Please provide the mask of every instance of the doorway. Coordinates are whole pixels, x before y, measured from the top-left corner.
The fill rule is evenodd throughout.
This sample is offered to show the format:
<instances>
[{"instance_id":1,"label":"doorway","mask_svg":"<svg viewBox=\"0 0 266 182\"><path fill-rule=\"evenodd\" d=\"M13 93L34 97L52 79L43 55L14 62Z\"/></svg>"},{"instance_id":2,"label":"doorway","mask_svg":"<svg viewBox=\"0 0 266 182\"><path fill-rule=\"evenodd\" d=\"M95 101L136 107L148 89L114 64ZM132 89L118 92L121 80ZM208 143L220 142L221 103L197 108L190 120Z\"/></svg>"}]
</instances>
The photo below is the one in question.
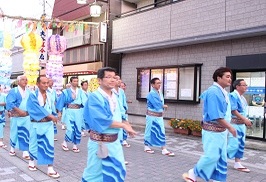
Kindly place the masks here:
<instances>
[{"instance_id":1,"label":"doorway","mask_svg":"<svg viewBox=\"0 0 266 182\"><path fill-rule=\"evenodd\" d=\"M266 73L265 71L255 71L253 72L236 72L235 77L237 79L244 79L248 86L247 90L244 94L245 99L246 98L248 106L247 110L248 116L248 117L252 123L252 127L247 128L247 136L249 137L256 138L265 139L265 113L266 109L265 98L265 89L266 85L265 81Z\"/></svg>"}]
</instances>

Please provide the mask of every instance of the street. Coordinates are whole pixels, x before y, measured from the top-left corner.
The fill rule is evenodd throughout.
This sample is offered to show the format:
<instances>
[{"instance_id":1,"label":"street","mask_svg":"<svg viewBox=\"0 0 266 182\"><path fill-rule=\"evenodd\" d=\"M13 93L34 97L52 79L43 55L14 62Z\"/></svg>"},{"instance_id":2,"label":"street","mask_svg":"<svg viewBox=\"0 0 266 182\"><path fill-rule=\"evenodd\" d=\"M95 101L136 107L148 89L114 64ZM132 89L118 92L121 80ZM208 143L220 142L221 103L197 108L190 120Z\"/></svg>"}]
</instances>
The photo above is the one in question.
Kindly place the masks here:
<instances>
[{"instance_id":1,"label":"street","mask_svg":"<svg viewBox=\"0 0 266 182\"><path fill-rule=\"evenodd\" d=\"M130 138L127 142L132 146L129 148L124 148L125 159L130 163L127 166L127 171L126 182L182 182L182 174L194 166L202 153L201 139L196 137L191 137L171 134L167 135L167 143L168 149L176 154L175 157L162 156L160 148L152 148L155 150L155 154L148 154L143 151L143 131L139 131L138 137ZM8 154L10 146L9 145L9 123L6 124L5 131L5 136L4 141L9 146L5 149L0 148L0 182L9 182L16 181L20 182L29 181L39 181L50 182L54 181L67 182L77 182L81 180L83 170L86 165L87 155L87 148L86 148L88 137L83 137L80 147L81 153L75 153L71 151L66 152L61 149L61 144L64 137L64 130L61 129L61 125L58 124L58 133L55 137L59 140L55 142L55 153L54 168L61 176L59 179L55 180L46 175L47 166L37 166L38 170L34 172L28 170L27 166L27 161L22 158L22 151L16 151L16 156L13 157ZM244 157L242 164L250 169L251 173L245 173L237 171L233 169L233 161L229 159L228 166L228 182L266 182L266 151L249 149L245 149L245 159ZM199 182L202 182L203 180L198 179ZM69 148L73 148L72 147L69 143Z\"/></svg>"}]
</instances>

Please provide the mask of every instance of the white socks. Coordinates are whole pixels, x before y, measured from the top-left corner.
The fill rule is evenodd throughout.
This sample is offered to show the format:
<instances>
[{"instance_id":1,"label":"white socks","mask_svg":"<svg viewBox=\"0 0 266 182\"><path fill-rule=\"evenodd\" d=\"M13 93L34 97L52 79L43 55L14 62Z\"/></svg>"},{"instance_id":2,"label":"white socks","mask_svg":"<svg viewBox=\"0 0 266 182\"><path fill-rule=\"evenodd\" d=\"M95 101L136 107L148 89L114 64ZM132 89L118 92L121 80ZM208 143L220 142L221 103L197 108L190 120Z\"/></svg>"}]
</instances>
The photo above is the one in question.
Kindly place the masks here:
<instances>
[{"instance_id":1,"label":"white socks","mask_svg":"<svg viewBox=\"0 0 266 182\"><path fill-rule=\"evenodd\" d=\"M23 151L23 157L29 156L29 152L27 151Z\"/></svg>"},{"instance_id":2,"label":"white socks","mask_svg":"<svg viewBox=\"0 0 266 182\"><path fill-rule=\"evenodd\" d=\"M236 168L244 168L244 166L241 166L243 165L239 162L235 162L234 167L234 168L238 169Z\"/></svg>"},{"instance_id":3,"label":"white socks","mask_svg":"<svg viewBox=\"0 0 266 182\"><path fill-rule=\"evenodd\" d=\"M29 166L34 167L35 165L33 160L29 160Z\"/></svg>"},{"instance_id":4,"label":"white socks","mask_svg":"<svg viewBox=\"0 0 266 182\"><path fill-rule=\"evenodd\" d=\"M150 147L145 145L144 147L144 151L151 150Z\"/></svg>"},{"instance_id":5,"label":"white socks","mask_svg":"<svg viewBox=\"0 0 266 182\"><path fill-rule=\"evenodd\" d=\"M66 148L67 147L67 143L64 139L63 144Z\"/></svg>"},{"instance_id":6,"label":"white socks","mask_svg":"<svg viewBox=\"0 0 266 182\"><path fill-rule=\"evenodd\" d=\"M15 150L12 146L10 149L10 152L15 152Z\"/></svg>"},{"instance_id":7,"label":"white socks","mask_svg":"<svg viewBox=\"0 0 266 182\"><path fill-rule=\"evenodd\" d=\"M73 147L73 149L77 149L77 145L74 144Z\"/></svg>"},{"instance_id":8,"label":"white socks","mask_svg":"<svg viewBox=\"0 0 266 182\"><path fill-rule=\"evenodd\" d=\"M194 169L193 168L188 171L189 178L193 179L192 180L196 181L196 177L194 173Z\"/></svg>"},{"instance_id":9,"label":"white socks","mask_svg":"<svg viewBox=\"0 0 266 182\"><path fill-rule=\"evenodd\" d=\"M53 166L48 166L48 173L53 173L51 174L55 173L54 168L53 170Z\"/></svg>"}]
</instances>

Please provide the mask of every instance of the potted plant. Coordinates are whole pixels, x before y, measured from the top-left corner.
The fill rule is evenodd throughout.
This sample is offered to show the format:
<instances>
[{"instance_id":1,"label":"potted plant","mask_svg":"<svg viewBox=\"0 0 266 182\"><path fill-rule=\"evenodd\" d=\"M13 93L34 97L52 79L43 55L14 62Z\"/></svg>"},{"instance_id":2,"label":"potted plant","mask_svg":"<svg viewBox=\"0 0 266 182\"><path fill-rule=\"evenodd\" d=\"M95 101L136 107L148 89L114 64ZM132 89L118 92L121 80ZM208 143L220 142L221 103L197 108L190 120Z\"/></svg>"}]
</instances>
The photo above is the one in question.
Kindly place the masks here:
<instances>
[{"instance_id":1,"label":"potted plant","mask_svg":"<svg viewBox=\"0 0 266 182\"><path fill-rule=\"evenodd\" d=\"M197 136L201 136L202 126L201 125L201 121L196 120L194 121L193 121L189 127L191 131L192 135Z\"/></svg>"},{"instance_id":2,"label":"potted plant","mask_svg":"<svg viewBox=\"0 0 266 182\"><path fill-rule=\"evenodd\" d=\"M190 123L191 121L186 119L182 119L172 118L174 119L170 119L169 124L174 130L175 133L183 134L185 135L189 135L191 131L190 132L190 127L189 129Z\"/></svg>"}]
</instances>

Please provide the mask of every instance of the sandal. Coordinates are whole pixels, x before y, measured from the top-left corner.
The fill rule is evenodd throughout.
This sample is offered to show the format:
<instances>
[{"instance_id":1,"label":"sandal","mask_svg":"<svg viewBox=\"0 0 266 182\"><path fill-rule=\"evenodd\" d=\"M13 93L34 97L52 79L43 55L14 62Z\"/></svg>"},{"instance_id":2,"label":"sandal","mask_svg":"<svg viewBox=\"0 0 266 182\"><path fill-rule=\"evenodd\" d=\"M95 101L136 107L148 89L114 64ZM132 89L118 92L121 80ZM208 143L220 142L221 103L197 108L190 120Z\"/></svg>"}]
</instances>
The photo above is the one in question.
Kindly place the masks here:
<instances>
[{"instance_id":1,"label":"sandal","mask_svg":"<svg viewBox=\"0 0 266 182\"><path fill-rule=\"evenodd\" d=\"M77 148L73 148L72 151L75 153L79 153L81 151Z\"/></svg>"},{"instance_id":2,"label":"sandal","mask_svg":"<svg viewBox=\"0 0 266 182\"><path fill-rule=\"evenodd\" d=\"M24 159L29 160L30 160L30 156L23 156Z\"/></svg>"},{"instance_id":3,"label":"sandal","mask_svg":"<svg viewBox=\"0 0 266 182\"><path fill-rule=\"evenodd\" d=\"M249 173L251 171L249 169L245 167L240 167L242 168L233 168L239 171Z\"/></svg>"},{"instance_id":4,"label":"sandal","mask_svg":"<svg viewBox=\"0 0 266 182\"><path fill-rule=\"evenodd\" d=\"M3 144L1 146L0 144L0 148L7 148L7 145Z\"/></svg>"},{"instance_id":5,"label":"sandal","mask_svg":"<svg viewBox=\"0 0 266 182\"><path fill-rule=\"evenodd\" d=\"M30 166L29 164L28 169L31 171L37 171L37 167L35 166Z\"/></svg>"},{"instance_id":6,"label":"sandal","mask_svg":"<svg viewBox=\"0 0 266 182\"><path fill-rule=\"evenodd\" d=\"M65 147L63 144L61 146L64 151L69 151L69 149L66 145Z\"/></svg>"},{"instance_id":7,"label":"sandal","mask_svg":"<svg viewBox=\"0 0 266 182\"><path fill-rule=\"evenodd\" d=\"M126 144L121 145L127 148L129 148L131 145L127 143L124 143Z\"/></svg>"},{"instance_id":8,"label":"sandal","mask_svg":"<svg viewBox=\"0 0 266 182\"><path fill-rule=\"evenodd\" d=\"M162 153L162 154L170 157L174 157L176 155L172 152L168 152L166 153Z\"/></svg>"},{"instance_id":9,"label":"sandal","mask_svg":"<svg viewBox=\"0 0 266 182\"><path fill-rule=\"evenodd\" d=\"M9 154L11 156L15 156L17 154L14 152L10 151Z\"/></svg>"},{"instance_id":10,"label":"sandal","mask_svg":"<svg viewBox=\"0 0 266 182\"><path fill-rule=\"evenodd\" d=\"M153 150L149 149L143 151L150 154L154 154L155 152Z\"/></svg>"},{"instance_id":11,"label":"sandal","mask_svg":"<svg viewBox=\"0 0 266 182\"><path fill-rule=\"evenodd\" d=\"M60 177L60 175L56 172L52 173L47 173L48 176L55 179Z\"/></svg>"},{"instance_id":12,"label":"sandal","mask_svg":"<svg viewBox=\"0 0 266 182\"><path fill-rule=\"evenodd\" d=\"M182 179L186 181L184 182L196 182L196 180L191 179L188 174L189 173L185 173L181 176L184 178Z\"/></svg>"}]
</instances>

